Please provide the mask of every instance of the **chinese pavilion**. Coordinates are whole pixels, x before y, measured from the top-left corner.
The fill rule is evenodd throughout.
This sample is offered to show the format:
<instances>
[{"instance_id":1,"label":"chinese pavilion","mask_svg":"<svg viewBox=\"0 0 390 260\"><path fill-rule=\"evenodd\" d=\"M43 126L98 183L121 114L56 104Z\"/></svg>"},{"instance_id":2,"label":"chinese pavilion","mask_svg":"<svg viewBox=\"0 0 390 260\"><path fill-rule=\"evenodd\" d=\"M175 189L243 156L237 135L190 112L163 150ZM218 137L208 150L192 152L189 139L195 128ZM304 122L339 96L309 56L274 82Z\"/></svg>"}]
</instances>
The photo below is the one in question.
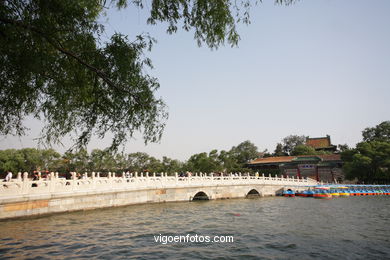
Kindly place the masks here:
<instances>
[{"instance_id":1,"label":"chinese pavilion","mask_svg":"<svg viewBox=\"0 0 390 260\"><path fill-rule=\"evenodd\" d=\"M247 164L247 167L251 168L260 172L266 172L269 170L276 170L285 176L302 178L303 177L309 177L318 181L335 182L340 182L343 180L343 176L341 168L342 164L340 154L326 154L324 155L313 155L291 156L285 156L261 158L254 160Z\"/></svg>"}]
</instances>

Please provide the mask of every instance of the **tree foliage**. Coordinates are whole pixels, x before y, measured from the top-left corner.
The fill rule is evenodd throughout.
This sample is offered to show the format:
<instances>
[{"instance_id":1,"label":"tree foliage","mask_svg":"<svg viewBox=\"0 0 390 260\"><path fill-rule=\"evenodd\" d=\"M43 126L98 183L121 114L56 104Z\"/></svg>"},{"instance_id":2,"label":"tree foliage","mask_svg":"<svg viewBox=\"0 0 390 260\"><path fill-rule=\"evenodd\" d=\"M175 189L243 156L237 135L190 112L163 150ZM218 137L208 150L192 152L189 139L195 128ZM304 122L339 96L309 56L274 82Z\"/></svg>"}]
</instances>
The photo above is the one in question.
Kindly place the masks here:
<instances>
[{"instance_id":1,"label":"tree foliage","mask_svg":"<svg viewBox=\"0 0 390 260\"><path fill-rule=\"evenodd\" d=\"M295 135L290 135L282 139L282 150L285 154L290 155L295 148L297 146L301 145L305 145L306 141L306 136L302 135L303 136Z\"/></svg>"},{"instance_id":2,"label":"tree foliage","mask_svg":"<svg viewBox=\"0 0 390 260\"><path fill-rule=\"evenodd\" d=\"M390 129L390 121L385 121L375 127L365 129L362 133L363 137L363 141L357 144L356 148L344 150L341 154L344 164L343 169L348 179L356 179L361 182L370 183L390 183L390 141L389 137Z\"/></svg>"},{"instance_id":3,"label":"tree foliage","mask_svg":"<svg viewBox=\"0 0 390 260\"><path fill-rule=\"evenodd\" d=\"M300 155L313 155L317 154L316 150L312 147L305 145L301 144L296 146L295 146L291 153L291 155L295 156Z\"/></svg>"},{"instance_id":4,"label":"tree foliage","mask_svg":"<svg viewBox=\"0 0 390 260\"><path fill-rule=\"evenodd\" d=\"M271 155L276 156L284 156L289 155L283 151L283 147L282 143L277 143L276 147L273 154Z\"/></svg>"},{"instance_id":5,"label":"tree foliage","mask_svg":"<svg viewBox=\"0 0 390 260\"><path fill-rule=\"evenodd\" d=\"M187 171L196 172L204 172L208 173L213 172L242 172L251 171L250 169L246 168L246 164L251 160L258 158L259 156L258 148L254 144L249 141L244 141L238 145L233 147L228 151L223 150L219 152L216 150L212 150L209 154L205 153L196 154L190 157L188 161L184 164L183 169Z\"/></svg>"},{"instance_id":6,"label":"tree foliage","mask_svg":"<svg viewBox=\"0 0 390 260\"><path fill-rule=\"evenodd\" d=\"M61 155L52 149L42 150L31 148L25 148L18 150L14 149L0 150L0 172L10 171L15 173L19 171L26 171L31 172L35 170L42 170L42 171L50 169L55 168L59 165Z\"/></svg>"},{"instance_id":7,"label":"tree foliage","mask_svg":"<svg viewBox=\"0 0 390 260\"><path fill-rule=\"evenodd\" d=\"M372 128L366 128L362 133L363 137L363 141L367 142L376 141L386 142L390 142L390 121L385 121Z\"/></svg>"},{"instance_id":8,"label":"tree foliage","mask_svg":"<svg viewBox=\"0 0 390 260\"><path fill-rule=\"evenodd\" d=\"M257 158L259 157L259 153L258 149L253 143L248 140L241 143L237 146L232 147L230 151L232 157L236 159L237 163L241 164L245 164L252 160Z\"/></svg>"},{"instance_id":9,"label":"tree foliage","mask_svg":"<svg viewBox=\"0 0 390 260\"><path fill-rule=\"evenodd\" d=\"M302 144L299 145L295 146L290 155L294 156L303 155L319 155L330 154L333 152L321 150L315 150L313 147Z\"/></svg>"},{"instance_id":10,"label":"tree foliage","mask_svg":"<svg viewBox=\"0 0 390 260\"><path fill-rule=\"evenodd\" d=\"M161 100L154 97L154 93L159 86L157 80L144 73L145 66L151 67L151 61L144 57L144 51L151 47L152 42L148 37L138 36L134 42L129 42L126 36L119 34L114 34L109 42L100 44L99 36L105 29L96 21L103 9L100 1L32 1L1 1L0 12L0 65L1 69L0 82L0 117L3 122L0 126L0 133L22 135L26 130L23 126L23 121L29 114L39 119L44 118L46 123L42 133L42 140L49 142L59 142L60 138L70 133L77 132L77 142L80 148L88 143L93 133L102 138L109 130L113 135L113 148L117 147L136 131L143 131L145 141L157 141L161 135L164 124L159 121L166 118L165 105Z\"/></svg>"},{"instance_id":11,"label":"tree foliage","mask_svg":"<svg viewBox=\"0 0 390 260\"><path fill-rule=\"evenodd\" d=\"M166 106L161 99L155 97L155 92L159 87L158 80L147 73L147 69L152 67L151 60L144 55L151 48L155 40L144 33L131 40L126 36L116 32L107 42L100 36L106 33L100 18L111 5L116 5L120 9L131 5L143 8L144 0L114 0L106 7L107 0L5 0L0 2L0 121L0 135L24 135L28 129L23 124L26 117L31 116L44 120L45 126L42 130L40 140L46 143L60 143L62 137L71 134L79 148L84 147L94 135L102 139L108 132L113 134L112 148L116 148L134 135L135 132L142 132L145 142L157 142L161 137L167 116ZM167 33L175 33L180 25L185 31L194 31L194 37L200 46L203 42L211 48L216 48L226 42L231 45L236 45L239 39L235 24L240 22L249 23L249 12L252 2L248 0L239 1L175 0L151 0L150 13L147 23L152 24L168 22ZM276 3L292 4L293 0L277 0Z\"/></svg>"},{"instance_id":12,"label":"tree foliage","mask_svg":"<svg viewBox=\"0 0 390 260\"><path fill-rule=\"evenodd\" d=\"M194 172L201 172L205 173L221 171L222 169L220 165L216 159L217 159L217 150L214 150L208 154L204 152L205 153L201 153L193 155L192 155L186 163L185 168L187 171Z\"/></svg>"},{"instance_id":13,"label":"tree foliage","mask_svg":"<svg viewBox=\"0 0 390 260\"><path fill-rule=\"evenodd\" d=\"M346 151L342 153L342 158L345 163L343 168L347 178L349 179L353 179L357 178L360 182L369 183L388 183L390 180L390 142L371 141L373 142L362 142L357 144L356 148Z\"/></svg>"},{"instance_id":14,"label":"tree foliage","mask_svg":"<svg viewBox=\"0 0 390 260\"><path fill-rule=\"evenodd\" d=\"M349 144L340 144L338 145L338 149L341 153L342 152L346 151L350 149L348 145Z\"/></svg>"},{"instance_id":15,"label":"tree foliage","mask_svg":"<svg viewBox=\"0 0 390 260\"><path fill-rule=\"evenodd\" d=\"M227 151L223 151L213 150L208 153L201 153L192 155L187 161L183 162L164 156L161 160L142 152L131 153L127 154L123 153L116 153L108 148L103 150L97 149L92 150L90 154L84 148L74 152L68 151L62 155L56 152L52 149L40 150L32 148L27 148L18 150L12 149L0 150L0 173L4 173L8 171L16 172L51 171L57 171L63 174L73 171L81 173L94 171L103 173L128 171L133 172L165 172L171 174L183 172L187 171L208 173L213 172L246 172L251 170L246 168L246 163L250 160L257 158L257 147L249 141L245 141Z\"/></svg>"}]
</instances>

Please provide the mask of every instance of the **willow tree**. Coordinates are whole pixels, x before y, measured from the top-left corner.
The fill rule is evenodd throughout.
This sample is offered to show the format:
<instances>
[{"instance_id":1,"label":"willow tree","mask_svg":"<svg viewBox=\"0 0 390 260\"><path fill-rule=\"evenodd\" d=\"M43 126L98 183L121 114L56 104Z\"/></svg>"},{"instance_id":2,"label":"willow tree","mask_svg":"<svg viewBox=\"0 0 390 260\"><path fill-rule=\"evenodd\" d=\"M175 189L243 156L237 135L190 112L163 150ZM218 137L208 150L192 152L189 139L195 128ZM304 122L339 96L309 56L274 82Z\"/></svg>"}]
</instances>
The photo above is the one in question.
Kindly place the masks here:
<instances>
[{"instance_id":1,"label":"willow tree","mask_svg":"<svg viewBox=\"0 0 390 260\"><path fill-rule=\"evenodd\" d=\"M63 136L70 134L74 137L76 146L81 147L88 143L93 135L102 138L108 133L113 133L112 148L122 144L136 132L142 132L145 143L159 141L168 115L165 103L154 95L159 86L158 80L147 73L146 69L153 66L150 60L144 54L151 49L154 39L145 34L139 35L133 39L116 32L109 41L103 41L100 36L105 32L104 25L100 22L105 10L116 4L117 9L134 7L143 8L143 0L114 0L110 2L102 0L3 0L0 3L0 88L0 135L24 135L28 129L23 125L27 116L32 116L45 122L40 140L47 143L58 143ZM174 33L181 27L187 31L193 31L195 39L199 45L205 44L211 48L216 48L222 44L236 45L240 38L235 28L238 22L249 23L250 0L235 1L227 0L151 0L149 17L146 23L153 24L161 22L168 22L167 33ZM277 0L276 3L290 3L294 0Z\"/></svg>"}]
</instances>

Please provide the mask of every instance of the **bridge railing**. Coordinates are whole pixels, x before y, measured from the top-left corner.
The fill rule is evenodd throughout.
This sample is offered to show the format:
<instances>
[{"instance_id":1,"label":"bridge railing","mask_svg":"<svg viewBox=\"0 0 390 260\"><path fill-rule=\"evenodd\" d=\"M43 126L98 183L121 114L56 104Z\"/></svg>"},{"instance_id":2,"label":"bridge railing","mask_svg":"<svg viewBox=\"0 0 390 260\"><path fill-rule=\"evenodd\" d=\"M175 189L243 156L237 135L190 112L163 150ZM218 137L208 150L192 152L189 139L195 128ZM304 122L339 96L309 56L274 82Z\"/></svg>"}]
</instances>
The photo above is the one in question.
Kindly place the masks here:
<instances>
[{"instance_id":1,"label":"bridge railing","mask_svg":"<svg viewBox=\"0 0 390 260\"><path fill-rule=\"evenodd\" d=\"M318 183L315 180L307 178L302 179L294 178L288 178L281 176L274 176L261 174L257 173L252 175L248 173L228 174L212 174L196 173L183 178L177 174L170 176L165 173L157 174L142 173L140 174L136 173L132 174L124 173L120 176L116 176L115 173L108 173L108 177L100 177L100 173L86 173L80 178L77 177L76 173L72 173L72 179L60 178L58 174L52 172L45 178L38 178L38 180L33 180L29 178L27 173L22 174L18 173L17 177L8 182L2 182L0 185L0 198L17 196L47 194L67 193L104 192L125 190L158 189L178 187L208 186L223 185L240 185L259 184L270 185L297 186L314 185Z\"/></svg>"}]
</instances>

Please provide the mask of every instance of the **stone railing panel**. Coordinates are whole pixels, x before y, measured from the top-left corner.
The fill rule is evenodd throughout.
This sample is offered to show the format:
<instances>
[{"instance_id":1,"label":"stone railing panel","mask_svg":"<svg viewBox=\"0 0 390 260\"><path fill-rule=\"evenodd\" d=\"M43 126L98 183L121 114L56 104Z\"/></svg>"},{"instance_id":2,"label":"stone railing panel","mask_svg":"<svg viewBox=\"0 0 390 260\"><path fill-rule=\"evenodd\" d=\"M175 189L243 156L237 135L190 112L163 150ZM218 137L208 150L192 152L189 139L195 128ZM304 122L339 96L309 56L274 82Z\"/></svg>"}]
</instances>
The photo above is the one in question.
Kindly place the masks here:
<instances>
[{"instance_id":1,"label":"stone railing panel","mask_svg":"<svg viewBox=\"0 0 390 260\"><path fill-rule=\"evenodd\" d=\"M77 179L75 173L72 173L72 179L58 178L58 174L52 174L53 177L36 181L28 180L25 173L22 180L20 176L8 182L2 182L0 185L0 197L8 197L39 194L51 194L93 192L97 193L102 192L122 190L126 190L155 189L173 187L209 186L224 185L242 185L251 184L296 186L311 185L316 185L317 181L310 179L286 178L282 176L276 176L274 177L256 173L255 175L243 174L232 174L226 175L206 174L202 173L198 174L194 174L188 177L180 177L176 174L168 177L166 173L158 174L139 174L135 173L130 175L109 173L107 177L100 177L99 173L85 173L81 179Z\"/></svg>"}]
</instances>

